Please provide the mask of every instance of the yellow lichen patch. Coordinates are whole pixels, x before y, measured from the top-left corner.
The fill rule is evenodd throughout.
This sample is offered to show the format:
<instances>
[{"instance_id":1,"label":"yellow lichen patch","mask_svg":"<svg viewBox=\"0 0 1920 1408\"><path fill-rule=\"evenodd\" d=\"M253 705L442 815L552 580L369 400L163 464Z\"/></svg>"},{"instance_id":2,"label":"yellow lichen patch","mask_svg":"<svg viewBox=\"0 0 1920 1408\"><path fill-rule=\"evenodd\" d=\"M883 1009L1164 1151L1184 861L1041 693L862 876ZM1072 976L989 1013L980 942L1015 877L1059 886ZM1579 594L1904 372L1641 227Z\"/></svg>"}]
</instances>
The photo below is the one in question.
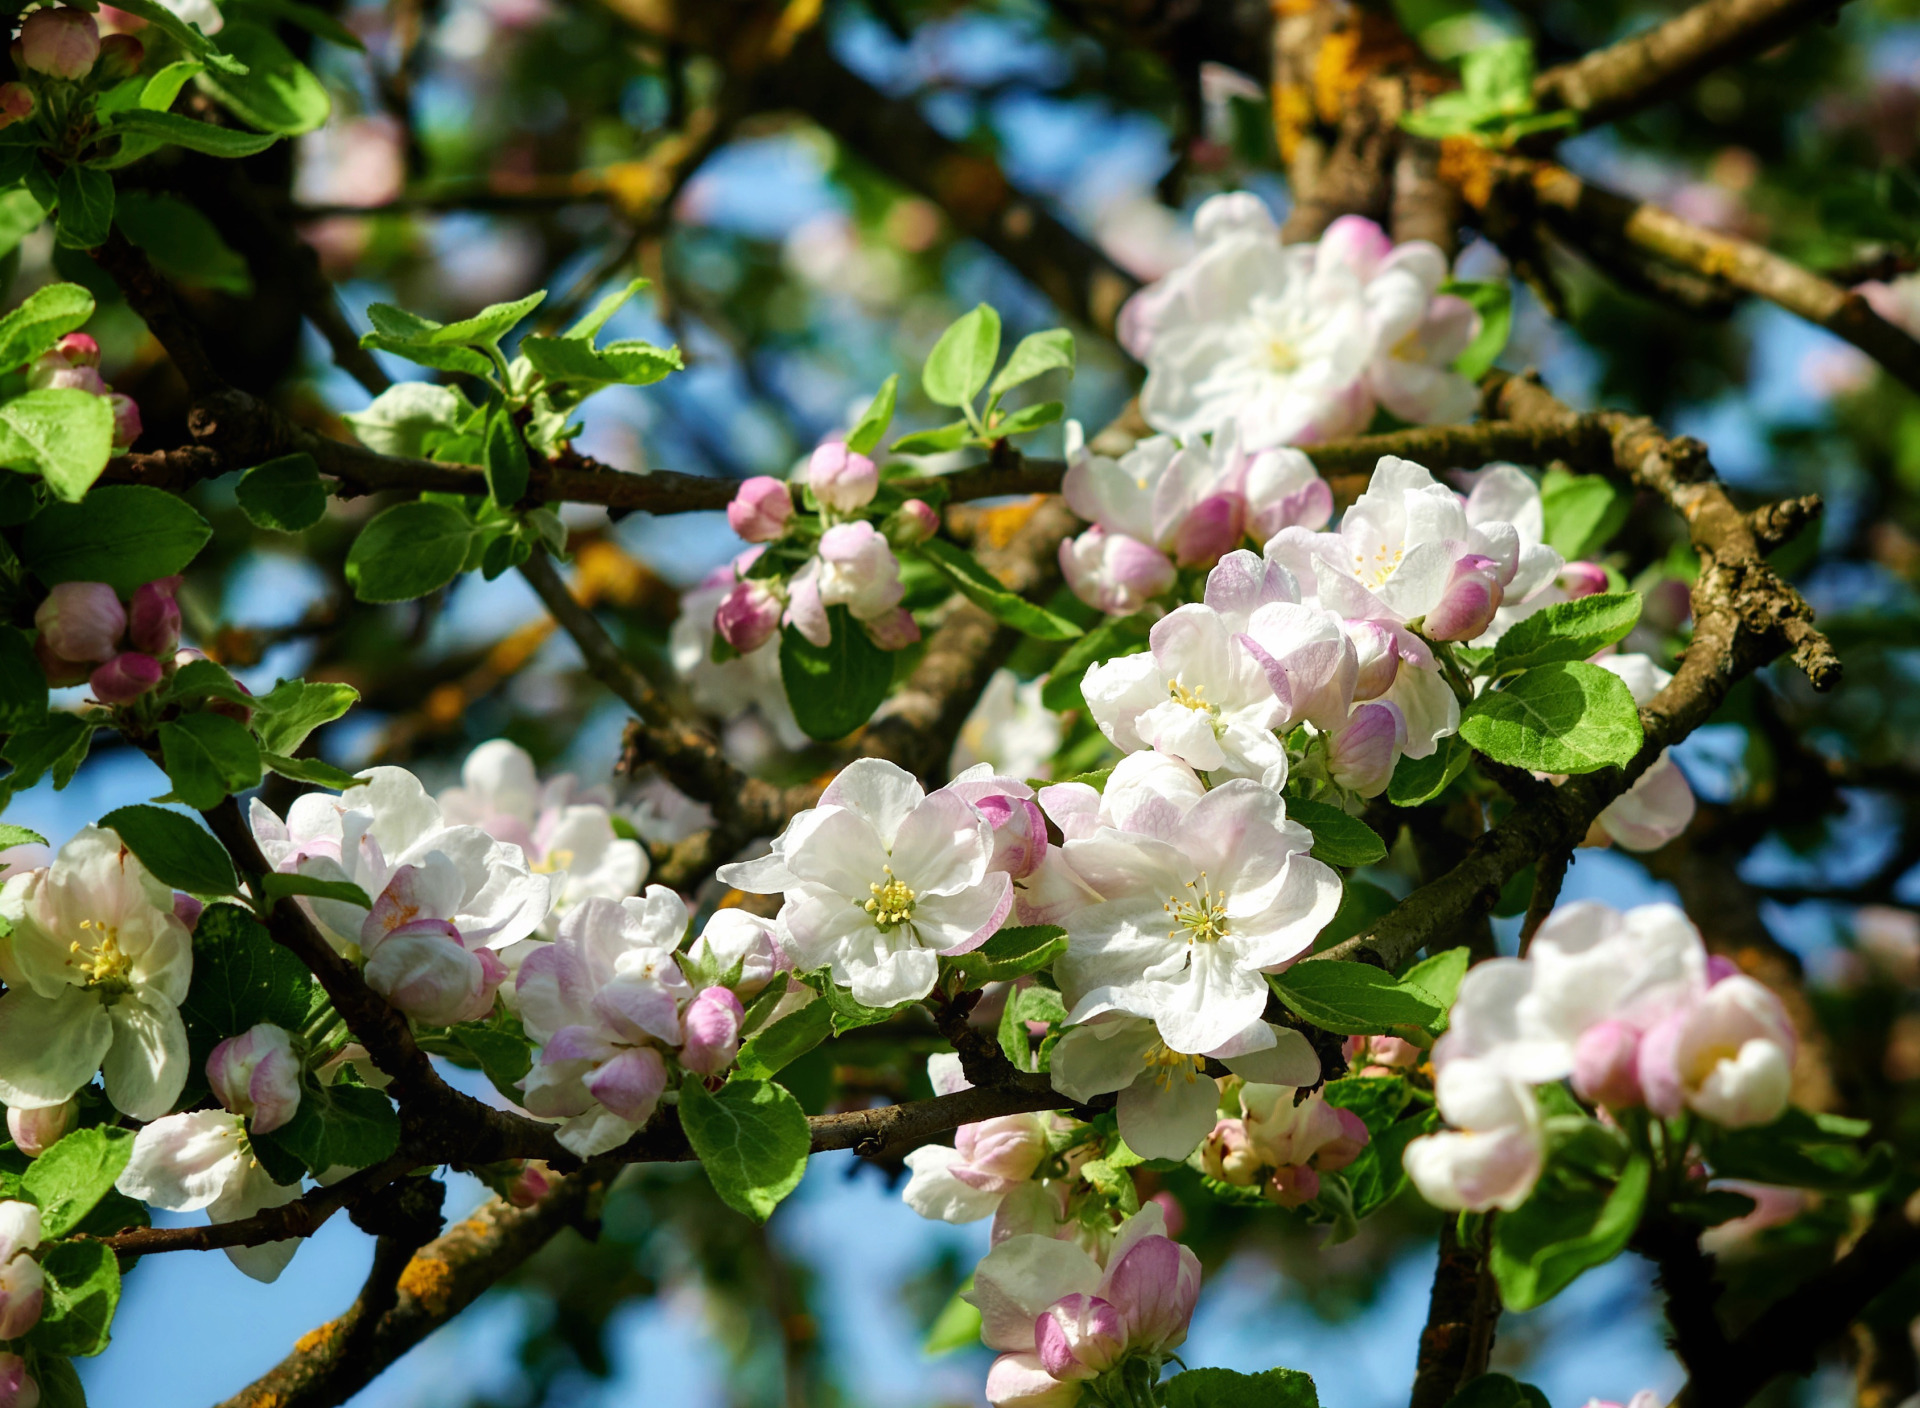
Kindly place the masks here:
<instances>
[{"instance_id":1,"label":"yellow lichen patch","mask_svg":"<svg viewBox=\"0 0 1920 1408\"><path fill-rule=\"evenodd\" d=\"M1489 149L1471 138L1462 136L1449 136L1441 140L1438 174L1442 181L1456 190L1469 206L1483 210L1491 198L1496 170Z\"/></svg>"},{"instance_id":2,"label":"yellow lichen patch","mask_svg":"<svg viewBox=\"0 0 1920 1408\"><path fill-rule=\"evenodd\" d=\"M451 727L463 716L466 706L465 692L456 684L448 683L434 687L423 704L422 711L431 723L442 728Z\"/></svg>"},{"instance_id":3,"label":"yellow lichen patch","mask_svg":"<svg viewBox=\"0 0 1920 1408\"><path fill-rule=\"evenodd\" d=\"M1005 547L1031 517L1043 500L1043 496L1035 495L1024 501L983 511L979 519L979 537L995 548Z\"/></svg>"},{"instance_id":4,"label":"yellow lichen patch","mask_svg":"<svg viewBox=\"0 0 1920 1408\"><path fill-rule=\"evenodd\" d=\"M1359 29L1350 27L1338 30L1326 37L1315 56L1313 82L1315 107L1320 120L1330 125L1337 124L1344 110L1347 96L1364 78L1364 73L1358 72L1354 61L1359 47L1361 35Z\"/></svg>"},{"instance_id":5,"label":"yellow lichen patch","mask_svg":"<svg viewBox=\"0 0 1920 1408\"><path fill-rule=\"evenodd\" d=\"M658 596L666 589L660 578L614 543L603 539L580 544L576 554L576 588L586 605L608 604L631 607Z\"/></svg>"},{"instance_id":6,"label":"yellow lichen patch","mask_svg":"<svg viewBox=\"0 0 1920 1408\"><path fill-rule=\"evenodd\" d=\"M437 1257L417 1256L408 1263L399 1278L398 1287L401 1293L415 1300L430 1314L439 1316L448 1310L456 1279L450 1267Z\"/></svg>"},{"instance_id":7,"label":"yellow lichen patch","mask_svg":"<svg viewBox=\"0 0 1920 1408\"><path fill-rule=\"evenodd\" d=\"M1313 107L1311 97L1306 88L1298 83L1275 84L1272 95L1272 113L1277 146L1284 161L1291 162L1313 118Z\"/></svg>"},{"instance_id":8,"label":"yellow lichen patch","mask_svg":"<svg viewBox=\"0 0 1920 1408\"><path fill-rule=\"evenodd\" d=\"M323 1323L303 1335L296 1341L295 1350L301 1354L313 1354L328 1347L338 1335L340 1328L340 1322L336 1320Z\"/></svg>"}]
</instances>

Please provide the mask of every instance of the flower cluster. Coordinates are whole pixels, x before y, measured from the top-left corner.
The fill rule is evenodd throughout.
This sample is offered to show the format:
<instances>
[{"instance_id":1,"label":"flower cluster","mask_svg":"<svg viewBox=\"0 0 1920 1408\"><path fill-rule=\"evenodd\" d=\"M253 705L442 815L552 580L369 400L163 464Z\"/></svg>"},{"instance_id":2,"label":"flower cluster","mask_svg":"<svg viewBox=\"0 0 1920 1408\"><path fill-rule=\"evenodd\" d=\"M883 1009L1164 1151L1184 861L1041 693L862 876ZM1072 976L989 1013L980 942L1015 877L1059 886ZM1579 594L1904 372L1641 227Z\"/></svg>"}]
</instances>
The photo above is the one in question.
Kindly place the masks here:
<instances>
[{"instance_id":1,"label":"flower cluster","mask_svg":"<svg viewBox=\"0 0 1920 1408\"><path fill-rule=\"evenodd\" d=\"M85 333L71 333L64 336L28 369L28 385L33 388L75 388L107 399L113 414L113 446L115 453L125 453L142 434L142 422L138 407L131 397L113 390L102 378L98 370L101 356L97 342ZM138 51L140 42L128 36L110 36L105 45L131 45ZM91 22L84 12L73 10L56 12L36 11L32 18L51 13L72 14ZM19 85L4 85L0 87L0 112L4 112L5 88ZM137 56L129 67L137 67Z\"/></svg>"},{"instance_id":2,"label":"flower cluster","mask_svg":"<svg viewBox=\"0 0 1920 1408\"><path fill-rule=\"evenodd\" d=\"M57 688L86 683L100 704L124 706L154 691L176 664L182 620L177 594L182 578L173 575L138 586L129 603L123 604L112 586L101 582L67 582L54 586L35 612L35 654L50 684Z\"/></svg>"},{"instance_id":3,"label":"flower cluster","mask_svg":"<svg viewBox=\"0 0 1920 1408\"><path fill-rule=\"evenodd\" d=\"M1437 1107L1454 1129L1414 1140L1405 1151L1405 1168L1428 1202L1449 1209L1515 1208L1526 1200L1541 1172L1545 1146L1543 1119L1533 1086L1566 1079L1580 1098L1615 1113L1643 1107L1661 1119L1688 1112L1727 1129L1765 1125L1780 1117L1788 1103L1797 1037L1778 999L1760 983L1709 956L1698 932L1678 909L1660 903L1621 912L1595 902L1564 905L1540 927L1525 959L1494 959L1473 967L1462 981L1447 1031L1433 1050Z\"/></svg>"},{"instance_id":4,"label":"flower cluster","mask_svg":"<svg viewBox=\"0 0 1920 1408\"><path fill-rule=\"evenodd\" d=\"M869 457L836 440L820 444L808 461L806 485L817 511L796 512L790 485L766 475L744 480L727 510L730 525L744 539L759 546L735 560L735 581L714 611L714 629L733 651L747 655L770 643L783 625L791 626L814 645L824 647L832 641L831 608L842 605L881 650L899 650L920 640L919 626L901 603L904 592L894 548L926 540L938 529L938 515L924 501L909 499L875 521L872 509L881 486L879 470Z\"/></svg>"},{"instance_id":5,"label":"flower cluster","mask_svg":"<svg viewBox=\"0 0 1920 1408\"><path fill-rule=\"evenodd\" d=\"M42 1231L40 1211L34 1204L20 1201L0 1201L0 1343L24 1337L40 1320L45 1299L45 1276L34 1253L40 1247ZM10 1408L35 1408L41 1391L22 1356L0 1349L0 1404Z\"/></svg>"},{"instance_id":6,"label":"flower cluster","mask_svg":"<svg viewBox=\"0 0 1920 1408\"><path fill-rule=\"evenodd\" d=\"M64 119L73 85L84 84L104 87L133 75L145 59L145 45L129 34L114 33L102 38L95 16L82 8L45 6L28 14L10 48L14 64L24 80L0 85L0 128L27 119L43 108ZM134 435L138 433L137 411L132 422ZM119 417L116 407L116 437L118 441Z\"/></svg>"},{"instance_id":7,"label":"flower cluster","mask_svg":"<svg viewBox=\"0 0 1920 1408\"><path fill-rule=\"evenodd\" d=\"M1367 1127L1354 1112L1329 1104L1320 1090L1304 1096L1294 1086L1245 1084L1237 1092L1241 1116L1219 1120L1202 1148L1202 1161L1208 1176L1237 1187L1258 1188L1270 1200L1283 1207L1295 1208L1320 1196L1320 1173L1338 1170L1353 1162L1370 1141Z\"/></svg>"}]
</instances>

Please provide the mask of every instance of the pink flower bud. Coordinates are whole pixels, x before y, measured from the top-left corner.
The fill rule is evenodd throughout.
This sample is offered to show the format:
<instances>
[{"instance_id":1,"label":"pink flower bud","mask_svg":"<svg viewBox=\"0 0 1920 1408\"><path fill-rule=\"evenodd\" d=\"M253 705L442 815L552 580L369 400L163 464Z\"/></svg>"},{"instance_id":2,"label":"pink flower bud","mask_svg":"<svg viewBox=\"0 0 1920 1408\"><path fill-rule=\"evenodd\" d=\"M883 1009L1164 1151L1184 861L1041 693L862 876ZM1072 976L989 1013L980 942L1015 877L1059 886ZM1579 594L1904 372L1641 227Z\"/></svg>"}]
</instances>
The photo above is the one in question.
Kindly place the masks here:
<instances>
[{"instance_id":1,"label":"pink flower bud","mask_svg":"<svg viewBox=\"0 0 1920 1408\"><path fill-rule=\"evenodd\" d=\"M1502 603L1501 564L1491 558L1470 552L1457 559L1453 565L1452 574L1440 600L1425 616L1425 633L1430 639L1444 641L1469 641L1485 632Z\"/></svg>"},{"instance_id":2,"label":"pink flower bud","mask_svg":"<svg viewBox=\"0 0 1920 1408\"><path fill-rule=\"evenodd\" d=\"M1258 1181L1262 1160L1250 1141L1244 1122L1240 1120L1220 1120L1201 1147L1201 1158L1208 1176L1235 1186L1249 1187Z\"/></svg>"},{"instance_id":3,"label":"pink flower bud","mask_svg":"<svg viewBox=\"0 0 1920 1408\"><path fill-rule=\"evenodd\" d=\"M869 637L878 648L887 651L897 651L917 643L923 637L920 628L909 610L903 607L897 607L878 616L864 620L862 624Z\"/></svg>"},{"instance_id":4,"label":"pink flower bud","mask_svg":"<svg viewBox=\"0 0 1920 1408\"><path fill-rule=\"evenodd\" d=\"M1358 705L1345 726L1328 738L1328 765L1331 778L1365 798L1377 795L1386 787L1408 736L1405 719L1398 706L1387 701Z\"/></svg>"},{"instance_id":5,"label":"pink flower bud","mask_svg":"<svg viewBox=\"0 0 1920 1408\"><path fill-rule=\"evenodd\" d=\"M1244 500L1238 494L1218 494L1204 499L1190 511L1175 532L1173 547L1178 565L1184 567L1212 566L1221 557L1238 546L1245 534L1246 509Z\"/></svg>"},{"instance_id":6,"label":"pink flower bud","mask_svg":"<svg viewBox=\"0 0 1920 1408\"><path fill-rule=\"evenodd\" d=\"M1574 1044L1572 1080L1573 1088L1582 1098L1618 1110L1640 1105L1644 1099L1638 1072L1640 1033L1625 1023L1611 1019L1600 1022L1584 1031Z\"/></svg>"},{"instance_id":7,"label":"pink flower bud","mask_svg":"<svg viewBox=\"0 0 1920 1408\"><path fill-rule=\"evenodd\" d=\"M77 389L99 397L107 395L109 389L96 367L70 365L57 352L48 352L37 360L28 370L28 384L35 389Z\"/></svg>"},{"instance_id":8,"label":"pink flower bud","mask_svg":"<svg viewBox=\"0 0 1920 1408\"><path fill-rule=\"evenodd\" d=\"M1352 641L1358 662L1354 693L1355 703L1376 699L1390 688L1395 680L1401 663L1397 640L1392 628L1379 621L1362 620L1345 622L1347 633Z\"/></svg>"},{"instance_id":9,"label":"pink flower bud","mask_svg":"<svg viewBox=\"0 0 1920 1408\"><path fill-rule=\"evenodd\" d=\"M215 1096L228 1112L248 1117L253 1134L266 1134L286 1124L297 1111L301 1098L301 1065L293 1051L289 1032L275 1025L262 1023L242 1034L217 1044L206 1063L206 1075Z\"/></svg>"},{"instance_id":10,"label":"pink flower bud","mask_svg":"<svg viewBox=\"0 0 1920 1408\"><path fill-rule=\"evenodd\" d=\"M990 1367L985 1384L985 1395L992 1408L1071 1408L1082 1400L1082 1388L1078 1381L1058 1381L1048 1374L1037 1354L1008 1354L1000 1354Z\"/></svg>"},{"instance_id":11,"label":"pink flower bud","mask_svg":"<svg viewBox=\"0 0 1920 1408\"><path fill-rule=\"evenodd\" d=\"M823 533L818 545L818 589L823 608L843 603L857 620L870 621L894 611L905 593L899 577L899 565L889 544L872 524L863 520L836 525ZM896 620L889 628L897 632L905 628Z\"/></svg>"},{"instance_id":12,"label":"pink flower bud","mask_svg":"<svg viewBox=\"0 0 1920 1408\"><path fill-rule=\"evenodd\" d=\"M531 1160L526 1162L509 1184L505 1195L508 1202L514 1207L529 1208L541 1201L552 1188L557 1178L550 1166L540 1160Z\"/></svg>"},{"instance_id":13,"label":"pink flower bud","mask_svg":"<svg viewBox=\"0 0 1920 1408\"><path fill-rule=\"evenodd\" d=\"M793 509L793 503L787 484L770 476L755 476L744 481L727 507L728 522L736 534L750 542L771 542L782 536Z\"/></svg>"},{"instance_id":14,"label":"pink flower bud","mask_svg":"<svg viewBox=\"0 0 1920 1408\"><path fill-rule=\"evenodd\" d=\"M54 653L48 645L44 635L37 635L33 643L34 655L51 687L61 688L83 683L91 672L86 662L74 662L66 660Z\"/></svg>"},{"instance_id":15,"label":"pink flower bud","mask_svg":"<svg viewBox=\"0 0 1920 1408\"><path fill-rule=\"evenodd\" d=\"M1610 585L1608 575L1603 567L1588 561L1577 561L1564 564L1556 583L1571 600L1590 595L1605 592Z\"/></svg>"},{"instance_id":16,"label":"pink flower bud","mask_svg":"<svg viewBox=\"0 0 1920 1408\"><path fill-rule=\"evenodd\" d=\"M1352 1163L1369 1144L1370 1134L1363 1120L1352 1111L1344 1108L1329 1106L1340 1128L1339 1134L1322 1145L1313 1158L1313 1167L1321 1171L1335 1171Z\"/></svg>"},{"instance_id":17,"label":"pink flower bud","mask_svg":"<svg viewBox=\"0 0 1920 1408\"><path fill-rule=\"evenodd\" d=\"M100 349L95 339L88 334L76 332L63 335L54 346L53 351L65 360L69 366L97 368L100 364L101 356Z\"/></svg>"},{"instance_id":18,"label":"pink flower bud","mask_svg":"<svg viewBox=\"0 0 1920 1408\"><path fill-rule=\"evenodd\" d=\"M37 1382L27 1370L25 1360L19 1355L8 1352L0 1352L0 1408L38 1408L41 1396Z\"/></svg>"},{"instance_id":19,"label":"pink flower bud","mask_svg":"<svg viewBox=\"0 0 1920 1408\"><path fill-rule=\"evenodd\" d=\"M92 16L83 10L68 8L35 10L24 22L19 34L20 50L19 61L24 68L59 80L74 81L86 77L101 52L98 28Z\"/></svg>"},{"instance_id":20,"label":"pink flower bud","mask_svg":"<svg viewBox=\"0 0 1920 1408\"><path fill-rule=\"evenodd\" d=\"M1061 542L1058 559L1067 584L1081 600L1110 615L1125 616L1139 610L1147 601L1171 588L1177 576L1173 563L1156 549L1129 536L1094 526L1078 537Z\"/></svg>"},{"instance_id":21,"label":"pink flower bud","mask_svg":"<svg viewBox=\"0 0 1920 1408\"><path fill-rule=\"evenodd\" d=\"M206 711L231 718L243 725L249 725L255 711L248 706L231 700L218 697L210 697L203 706ZM234 684L243 694L252 694L243 682L235 679Z\"/></svg>"},{"instance_id":22,"label":"pink flower bud","mask_svg":"<svg viewBox=\"0 0 1920 1408\"><path fill-rule=\"evenodd\" d=\"M628 1048L588 1073L585 1084L589 1093L614 1114L635 1124L642 1124L651 1116L666 1085L666 1069L659 1051L651 1047Z\"/></svg>"},{"instance_id":23,"label":"pink flower bud","mask_svg":"<svg viewBox=\"0 0 1920 1408\"><path fill-rule=\"evenodd\" d=\"M1302 1165L1288 1165L1276 1169L1263 1190L1268 1199L1285 1208L1297 1208L1317 1198L1320 1188L1320 1178L1313 1168Z\"/></svg>"},{"instance_id":24,"label":"pink flower bud","mask_svg":"<svg viewBox=\"0 0 1920 1408\"><path fill-rule=\"evenodd\" d=\"M157 657L169 655L177 648L181 626L181 612L175 595L182 581L178 574L143 584L136 589L128 610L128 640L135 650Z\"/></svg>"},{"instance_id":25,"label":"pink flower bud","mask_svg":"<svg viewBox=\"0 0 1920 1408\"><path fill-rule=\"evenodd\" d=\"M1044 815L1032 799L996 794L981 798L973 804L993 828L995 850L988 868L1006 873L1015 880L1024 879L1034 871L1045 857L1048 845Z\"/></svg>"},{"instance_id":26,"label":"pink flower bud","mask_svg":"<svg viewBox=\"0 0 1920 1408\"><path fill-rule=\"evenodd\" d=\"M766 644L778 632L784 605L763 580L750 580L737 583L716 609L714 625L719 635L739 653L748 654Z\"/></svg>"},{"instance_id":27,"label":"pink flower bud","mask_svg":"<svg viewBox=\"0 0 1920 1408\"><path fill-rule=\"evenodd\" d=\"M938 512L930 505L919 499L909 499L884 521L882 531L892 545L897 548L913 546L932 538L939 529L941 522Z\"/></svg>"},{"instance_id":28,"label":"pink flower bud","mask_svg":"<svg viewBox=\"0 0 1920 1408\"><path fill-rule=\"evenodd\" d=\"M1161 1207L1168 1235L1176 1238L1185 1228L1187 1219L1182 1205L1173 1193L1165 1189L1161 1189L1150 1196L1146 1201Z\"/></svg>"},{"instance_id":29,"label":"pink flower bud","mask_svg":"<svg viewBox=\"0 0 1920 1408\"><path fill-rule=\"evenodd\" d=\"M30 117L35 107L35 99L31 90L19 82L0 83L0 129Z\"/></svg>"},{"instance_id":30,"label":"pink flower bud","mask_svg":"<svg viewBox=\"0 0 1920 1408\"><path fill-rule=\"evenodd\" d=\"M173 898L173 911L176 917L191 931L196 928L205 907L203 902L188 894L176 892Z\"/></svg>"},{"instance_id":31,"label":"pink flower bud","mask_svg":"<svg viewBox=\"0 0 1920 1408\"><path fill-rule=\"evenodd\" d=\"M1706 974L1709 987L1713 986L1731 977L1739 975L1742 970L1732 959L1722 954L1709 954L1706 967Z\"/></svg>"},{"instance_id":32,"label":"pink flower bud","mask_svg":"<svg viewBox=\"0 0 1920 1408\"><path fill-rule=\"evenodd\" d=\"M114 446L118 449L129 448L140 437L143 427L139 409L133 398L117 392L109 392L108 396L114 419Z\"/></svg>"},{"instance_id":33,"label":"pink flower bud","mask_svg":"<svg viewBox=\"0 0 1920 1408\"><path fill-rule=\"evenodd\" d=\"M115 82L131 76L138 71L145 58L145 46L131 35L110 34L102 39L100 50L100 75L106 82Z\"/></svg>"},{"instance_id":34,"label":"pink flower bud","mask_svg":"<svg viewBox=\"0 0 1920 1408\"><path fill-rule=\"evenodd\" d=\"M1051 1304L1035 1321L1035 1342L1040 1361L1050 1376L1061 1381L1093 1379L1117 1362L1127 1347L1126 1328L1120 1313L1109 1301L1084 1293L1072 1293Z\"/></svg>"},{"instance_id":35,"label":"pink flower bud","mask_svg":"<svg viewBox=\"0 0 1920 1408\"><path fill-rule=\"evenodd\" d=\"M161 665L150 656L134 652L123 652L95 669L89 678L94 697L103 704L120 705L128 703L157 687L162 677Z\"/></svg>"},{"instance_id":36,"label":"pink flower bud","mask_svg":"<svg viewBox=\"0 0 1920 1408\"><path fill-rule=\"evenodd\" d=\"M1007 1191L1015 1184L1030 1179L1047 1153L1047 1125L1043 1116L1016 1114L960 1126L955 1132L955 1148L961 1159L949 1170L964 1183L984 1191Z\"/></svg>"},{"instance_id":37,"label":"pink flower bud","mask_svg":"<svg viewBox=\"0 0 1920 1408\"><path fill-rule=\"evenodd\" d=\"M1144 1236L1106 1273L1104 1294L1125 1319L1129 1348L1157 1354L1183 1343L1199 1294L1201 1274L1198 1258L1192 1251L1161 1235Z\"/></svg>"},{"instance_id":38,"label":"pink flower bud","mask_svg":"<svg viewBox=\"0 0 1920 1408\"><path fill-rule=\"evenodd\" d=\"M834 514L852 513L862 508L874 498L879 484L878 470L871 459L848 448L844 442L831 441L821 444L813 453L808 464L808 483L822 508Z\"/></svg>"},{"instance_id":39,"label":"pink flower bud","mask_svg":"<svg viewBox=\"0 0 1920 1408\"><path fill-rule=\"evenodd\" d=\"M102 662L115 655L127 624L127 614L110 585L97 582L69 582L56 585L35 612L35 625L48 650L63 661L78 663Z\"/></svg>"},{"instance_id":40,"label":"pink flower bud","mask_svg":"<svg viewBox=\"0 0 1920 1408\"><path fill-rule=\"evenodd\" d=\"M76 1101L70 1098L61 1104L37 1108L8 1107L6 1118L8 1132L18 1149L30 1158L36 1158L74 1128L77 1122L78 1110Z\"/></svg>"},{"instance_id":41,"label":"pink flower bud","mask_svg":"<svg viewBox=\"0 0 1920 1408\"><path fill-rule=\"evenodd\" d=\"M714 1076L731 1064L738 1052L745 1012L739 999L729 988L714 986L703 989L687 1007L684 1016L685 1039L679 1054L680 1063L688 1070L702 1076Z\"/></svg>"}]
</instances>

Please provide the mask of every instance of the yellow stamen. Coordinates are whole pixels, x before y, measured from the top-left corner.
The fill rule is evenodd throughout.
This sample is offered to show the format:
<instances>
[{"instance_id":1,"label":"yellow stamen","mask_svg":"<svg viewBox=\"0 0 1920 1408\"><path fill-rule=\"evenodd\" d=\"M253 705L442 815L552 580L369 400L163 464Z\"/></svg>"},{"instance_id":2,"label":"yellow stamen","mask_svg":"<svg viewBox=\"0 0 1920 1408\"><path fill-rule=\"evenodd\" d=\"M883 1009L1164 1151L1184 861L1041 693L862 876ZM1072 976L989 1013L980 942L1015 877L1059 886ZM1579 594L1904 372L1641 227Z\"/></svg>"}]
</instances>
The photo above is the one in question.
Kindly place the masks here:
<instances>
[{"instance_id":1,"label":"yellow stamen","mask_svg":"<svg viewBox=\"0 0 1920 1408\"><path fill-rule=\"evenodd\" d=\"M1188 881L1186 897L1172 894L1162 908L1173 917L1175 926L1168 931L1169 938L1192 943L1215 942L1228 934L1227 897L1225 890L1211 891L1206 887L1206 873L1202 872L1197 881Z\"/></svg>"},{"instance_id":2,"label":"yellow stamen","mask_svg":"<svg viewBox=\"0 0 1920 1408\"><path fill-rule=\"evenodd\" d=\"M896 878L889 865L882 867L887 878L885 883L870 883L871 898L862 906L883 932L909 921L914 911L916 891Z\"/></svg>"},{"instance_id":3,"label":"yellow stamen","mask_svg":"<svg viewBox=\"0 0 1920 1408\"><path fill-rule=\"evenodd\" d=\"M1176 1077L1181 1077L1189 1084L1200 1078L1204 1068L1205 1057L1173 1051L1157 1039L1147 1051L1144 1058L1152 1079L1163 1090L1170 1089Z\"/></svg>"},{"instance_id":4,"label":"yellow stamen","mask_svg":"<svg viewBox=\"0 0 1920 1408\"><path fill-rule=\"evenodd\" d=\"M78 941L71 943L68 963L86 977L86 986L116 992L131 990L130 975L134 960L119 947L117 927L90 920L83 920L79 927L99 936L90 946Z\"/></svg>"}]
</instances>

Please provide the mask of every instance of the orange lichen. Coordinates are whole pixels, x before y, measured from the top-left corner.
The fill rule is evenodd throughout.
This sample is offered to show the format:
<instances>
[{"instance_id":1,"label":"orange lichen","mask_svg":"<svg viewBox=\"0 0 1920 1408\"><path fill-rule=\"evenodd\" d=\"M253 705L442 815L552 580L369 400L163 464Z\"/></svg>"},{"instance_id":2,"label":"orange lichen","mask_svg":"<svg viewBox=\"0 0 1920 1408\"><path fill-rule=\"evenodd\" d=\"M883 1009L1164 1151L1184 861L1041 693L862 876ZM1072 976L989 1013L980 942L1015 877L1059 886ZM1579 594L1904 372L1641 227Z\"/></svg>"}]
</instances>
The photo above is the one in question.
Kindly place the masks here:
<instances>
[{"instance_id":1,"label":"orange lichen","mask_svg":"<svg viewBox=\"0 0 1920 1408\"><path fill-rule=\"evenodd\" d=\"M1450 136L1441 140L1438 174L1442 181L1457 191L1468 205L1476 209L1484 209L1492 195L1496 170L1490 149L1470 137Z\"/></svg>"},{"instance_id":2,"label":"orange lichen","mask_svg":"<svg viewBox=\"0 0 1920 1408\"><path fill-rule=\"evenodd\" d=\"M302 1354L312 1354L329 1347L337 1336L341 1328L338 1319L321 1324L300 1337L296 1342L295 1347L296 1352Z\"/></svg>"},{"instance_id":3,"label":"orange lichen","mask_svg":"<svg viewBox=\"0 0 1920 1408\"><path fill-rule=\"evenodd\" d=\"M451 1267L437 1257L415 1256L403 1271L398 1282L399 1290L419 1303L428 1313L436 1316L444 1314L449 1307L456 1279Z\"/></svg>"},{"instance_id":4,"label":"orange lichen","mask_svg":"<svg viewBox=\"0 0 1920 1408\"><path fill-rule=\"evenodd\" d=\"M1035 495L1021 502L985 510L979 516L979 537L995 548L1005 547L1013 537L1027 522L1043 501L1043 496Z\"/></svg>"}]
</instances>

